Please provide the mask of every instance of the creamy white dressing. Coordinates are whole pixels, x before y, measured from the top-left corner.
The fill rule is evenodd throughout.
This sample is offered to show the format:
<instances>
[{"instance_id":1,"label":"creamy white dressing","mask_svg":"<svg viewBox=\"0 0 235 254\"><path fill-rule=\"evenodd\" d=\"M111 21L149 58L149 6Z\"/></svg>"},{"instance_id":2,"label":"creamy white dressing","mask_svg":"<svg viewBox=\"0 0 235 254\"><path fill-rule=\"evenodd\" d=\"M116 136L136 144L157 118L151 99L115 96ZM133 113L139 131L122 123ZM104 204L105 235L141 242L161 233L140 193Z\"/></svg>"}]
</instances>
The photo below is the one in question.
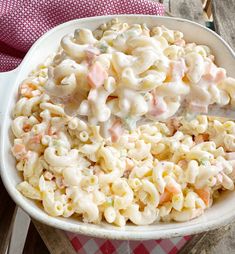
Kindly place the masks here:
<instances>
[{"instance_id":1,"label":"creamy white dressing","mask_svg":"<svg viewBox=\"0 0 235 254\"><path fill-rule=\"evenodd\" d=\"M212 61L213 57L208 47L185 42L182 33L170 30L164 27L157 27L149 29L144 25L131 25L119 23L109 26L104 25L97 39L88 28L76 30L74 34L66 35L61 42L62 50L54 57L53 67L49 67L49 77L45 87L48 93L54 97L53 102L63 103L67 115L86 117L89 124L112 125L119 118L125 128L131 125L132 129L142 118L164 121L183 111L179 108L184 105L184 110L193 113L207 113L208 106L215 103L223 106L229 103L229 96L227 92L219 88L219 84L226 79L226 73L222 68L218 68ZM109 91L99 88L100 84L104 85L107 77L113 77L114 89ZM97 90L92 100L88 98L91 88ZM98 63L100 67L91 73L91 67ZM89 83L88 76L92 78L92 88ZM127 124L126 119L132 119L131 124ZM106 77L102 77L103 73L108 73ZM111 124L104 124L107 120Z\"/></svg>"}]
</instances>

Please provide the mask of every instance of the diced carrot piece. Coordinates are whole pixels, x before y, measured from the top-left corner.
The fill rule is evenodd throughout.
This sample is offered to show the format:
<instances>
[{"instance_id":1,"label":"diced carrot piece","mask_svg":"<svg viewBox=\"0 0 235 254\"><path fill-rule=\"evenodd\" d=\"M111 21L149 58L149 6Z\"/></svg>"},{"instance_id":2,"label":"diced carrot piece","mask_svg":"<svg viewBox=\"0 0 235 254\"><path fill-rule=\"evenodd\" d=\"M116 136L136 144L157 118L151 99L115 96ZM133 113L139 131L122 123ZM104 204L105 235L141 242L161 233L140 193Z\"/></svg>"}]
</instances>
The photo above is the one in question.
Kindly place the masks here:
<instances>
[{"instance_id":1,"label":"diced carrot piece","mask_svg":"<svg viewBox=\"0 0 235 254\"><path fill-rule=\"evenodd\" d=\"M27 152L25 146L26 145L20 144L15 144L12 149L12 151L13 155L17 158L15 159L21 159L25 156Z\"/></svg>"},{"instance_id":2,"label":"diced carrot piece","mask_svg":"<svg viewBox=\"0 0 235 254\"><path fill-rule=\"evenodd\" d=\"M183 159L184 160L180 160L178 163L178 167L179 166L184 169L186 168L188 164L187 160Z\"/></svg>"},{"instance_id":3,"label":"diced carrot piece","mask_svg":"<svg viewBox=\"0 0 235 254\"><path fill-rule=\"evenodd\" d=\"M123 134L124 130L122 126L122 125L121 121L117 120L112 126L109 130L110 134L111 134L111 138L112 142L117 142L121 135Z\"/></svg>"},{"instance_id":4,"label":"diced carrot piece","mask_svg":"<svg viewBox=\"0 0 235 254\"><path fill-rule=\"evenodd\" d=\"M19 154L25 152L25 146L22 144L15 144L13 147L13 151L15 154Z\"/></svg>"},{"instance_id":5,"label":"diced carrot piece","mask_svg":"<svg viewBox=\"0 0 235 254\"><path fill-rule=\"evenodd\" d=\"M32 127L30 124L26 123L23 125L23 130L26 132L30 131Z\"/></svg>"},{"instance_id":6,"label":"diced carrot piece","mask_svg":"<svg viewBox=\"0 0 235 254\"><path fill-rule=\"evenodd\" d=\"M196 144L202 143L203 142L203 138L202 135L199 135L195 137L194 140Z\"/></svg>"},{"instance_id":7,"label":"diced carrot piece","mask_svg":"<svg viewBox=\"0 0 235 254\"><path fill-rule=\"evenodd\" d=\"M206 205L207 206L209 206L210 200L210 195L211 197L210 191L208 187L207 187L203 189L195 189L195 191L198 195L204 202Z\"/></svg>"},{"instance_id":8,"label":"diced carrot piece","mask_svg":"<svg viewBox=\"0 0 235 254\"><path fill-rule=\"evenodd\" d=\"M174 194L178 194L180 191L178 187L171 183L168 183L166 186L166 190L169 192Z\"/></svg>"},{"instance_id":9,"label":"diced carrot piece","mask_svg":"<svg viewBox=\"0 0 235 254\"><path fill-rule=\"evenodd\" d=\"M209 141L209 134L208 133L205 133L201 134L203 137L204 142L205 141Z\"/></svg>"},{"instance_id":10,"label":"diced carrot piece","mask_svg":"<svg viewBox=\"0 0 235 254\"><path fill-rule=\"evenodd\" d=\"M203 74L203 78L205 81L212 82L213 80L213 76L210 74L205 74L204 76Z\"/></svg>"},{"instance_id":11,"label":"diced carrot piece","mask_svg":"<svg viewBox=\"0 0 235 254\"><path fill-rule=\"evenodd\" d=\"M224 70L223 69L219 69L216 74L215 81L217 83L219 83L226 78L226 74Z\"/></svg>"},{"instance_id":12,"label":"diced carrot piece","mask_svg":"<svg viewBox=\"0 0 235 254\"><path fill-rule=\"evenodd\" d=\"M39 134L34 136L29 140L30 143L35 144L40 144L41 138L41 136L43 135Z\"/></svg>"},{"instance_id":13,"label":"diced carrot piece","mask_svg":"<svg viewBox=\"0 0 235 254\"><path fill-rule=\"evenodd\" d=\"M209 140L209 134L205 133L201 134L200 134L194 138L195 143L198 144Z\"/></svg>"},{"instance_id":14,"label":"diced carrot piece","mask_svg":"<svg viewBox=\"0 0 235 254\"><path fill-rule=\"evenodd\" d=\"M207 133L202 133L204 134L200 134L194 138L194 140L196 143L197 144L204 142L209 140L209 134Z\"/></svg>"},{"instance_id":15,"label":"diced carrot piece","mask_svg":"<svg viewBox=\"0 0 235 254\"><path fill-rule=\"evenodd\" d=\"M104 68L103 69L102 65L97 62L95 62L91 67L88 73L88 77L87 75L89 85L93 88L97 88L103 85L105 80L108 76L108 74Z\"/></svg>"},{"instance_id":16,"label":"diced carrot piece","mask_svg":"<svg viewBox=\"0 0 235 254\"><path fill-rule=\"evenodd\" d=\"M35 96L33 93L33 92L36 88L36 86L34 84L30 83L29 83L25 81L25 82L22 83L19 88L20 94L24 96L29 98Z\"/></svg>"},{"instance_id":17,"label":"diced carrot piece","mask_svg":"<svg viewBox=\"0 0 235 254\"><path fill-rule=\"evenodd\" d=\"M159 203L160 205L166 202L168 202L172 200L172 193L168 192L170 191L165 190L163 194L160 196L160 200Z\"/></svg>"}]
</instances>

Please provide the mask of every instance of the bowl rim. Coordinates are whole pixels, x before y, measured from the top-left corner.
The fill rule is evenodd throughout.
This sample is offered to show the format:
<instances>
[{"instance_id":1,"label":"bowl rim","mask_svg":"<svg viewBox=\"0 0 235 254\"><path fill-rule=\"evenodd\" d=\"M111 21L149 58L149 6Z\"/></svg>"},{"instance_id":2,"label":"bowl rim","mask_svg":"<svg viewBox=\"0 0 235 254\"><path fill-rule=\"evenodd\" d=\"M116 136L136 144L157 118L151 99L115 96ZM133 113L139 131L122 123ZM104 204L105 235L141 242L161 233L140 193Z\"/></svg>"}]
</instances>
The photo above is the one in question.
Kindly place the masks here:
<instances>
[{"instance_id":1,"label":"bowl rim","mask_svg":"<svg viewBox=\"0 0 235 254\"><path fill-rule=\"evenodd\" d=\"M175 229L168 229L145 231L135 230L129 231L124 228L112 227L114 228L97 227L93 224L81 223L80 225L63 219L47 215L45 211L39 212L38 209L30 205L29 201L13 187L10 182L10 178L7 173L7 163L5 163L4 154L5 141L4 132L1 131L0 141L1 143L0 155L1 173L2 180L4 185L14 202L24 210L31 217L40 222L59 229L82 234L90 236L104 238L120 240L139 240L160 239L180 236L199 233L217 228L227 224L233 220L235 220L235 213L228 212L222 217L220 219L207 221L203 224L184 225L184 227ZM95 21L105 19L109 19L121 17L131 17L135 16L140 17L153 17L157 19L168 19L175 20L192 24L193 26L197 26L216 36L227 48L233 57L235 58L235 54L226 41L213 31L195 22L180 18L148 15L127 14L129 15L115 15L99 16L72 20L61 24L51 29L39 38L30 49L19 66L13 73L12 78L17 79L22 67L34 51L38 44L56 31L79 21L84 21L84 22L93 20ZM2 126L4 126L4 118ZM132 226L138 228L140 226Z\"/></svg>"}]
</instances>

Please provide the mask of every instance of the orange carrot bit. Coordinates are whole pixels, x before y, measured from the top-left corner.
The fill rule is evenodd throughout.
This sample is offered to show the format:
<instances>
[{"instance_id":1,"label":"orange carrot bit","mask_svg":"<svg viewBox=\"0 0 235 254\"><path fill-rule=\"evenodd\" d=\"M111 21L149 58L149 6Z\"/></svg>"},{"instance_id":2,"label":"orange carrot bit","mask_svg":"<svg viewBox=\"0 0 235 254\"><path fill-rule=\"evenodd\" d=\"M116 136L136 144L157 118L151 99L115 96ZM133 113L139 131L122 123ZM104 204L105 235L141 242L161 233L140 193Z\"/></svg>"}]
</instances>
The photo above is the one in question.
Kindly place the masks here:
<instances>
[{"instance_id":1,"label":"orange carrot bit","mask_svg":"<svg viewBox=\"0 0 235 254\"><path fill-rule=\"evenodd\" d=\"M16 144L12 147L12 151L13 155L17 158L15 159L21 159L25 156L27 152L25 146L26 145L20 144Z\"/></svg>"},{"instance_id":2,"label":"orange carrot bit","mask_svg":"<svg viewBox=\"0 0 235 254\"><path fill-rule=\"evenodd\" d=\"M17 154L21 153L25 151L25 146L22 144L15 144L13 147L13 152Z\"/></svg>"},{"instance_id":3,"label":"orange carrot bit","mask_svg":"<svg viewBox=\"0 0 235 254\"><path fill-rule=\"evenodd\" d=\"M216 74L215 81L216 83L220 83L222 81L226 78L226 74L224 70L223 69L219 69Z\"/></svg>"},{"instance_id":4,"label":"orange carrot bit","mask_svg":"<svg viewBox=\"0 0 235 254\"><path fill-rule=\"evenodd\" d=\"M42 135L40 134L34 136L28 141L32 144L40 144L41 139Z\"/></svg>"},{"instance_id":5,"label":"orange carrot bit","mask_svg":"<svg viewBox=\"0 0 235 254\"><path fill-rule=\"evenodd\" d=\"M195 143L198 144L209 140L209 134L205 133L201 134L200 134L194 138Z\"/></svg>"},{"instance_id":6,"label":"orange carrot bit","mask_svg":"<svg viewBox=\"0 0 235 254\"><path fill-rule=\"evenodd\" d=\"M109 134L110 132L112 142L117 142L123 133L124 131L121 121L117 120L112 126L109 130Z\"/></svg>"},{"instance_id":7,"label":"orange carrot bit","mask_svg":"<svg viewBox=\"0 0 235 254\"><path fill-rule=\"evenodd\" d=\"M204 142L205 141L209 141L209 134L207 133L203 133L202 135L203 137Z\"/></svg>"},{"instance_id":8,"label":"orange carrot bit","mask_svg":"<svg viewBox=\"0 0 235 254\"><path fill-rule=\"evenodd\" d=\"M180 191L181 191L177 185L170 182L166 185L166 190L171 193L176 194L180 193Z\"/></svg>"},{"instance_id":9,"label":"orange carrot bit","mask_svg":"<svg viewBox=\"0 0 235 254\"><path fill-rule=\"evenodd\" d=\"M105 80L108 76L108 74L101 64L100 64L97 62L95 62L91 67L88 73L87 80L88 78L88 82L91 88L96 88L101 87L104 83Z\"/></svg>"},{"instance_id":10,"label":"orange carrot bit","mask_svg":"<svg viewBox=\"0 0 235 254\"><path fill-rule=\"evenodd\" d=\"M21 84L19 90L20 94L24 96L29 98L32 97L33 97L33 92L36 88L36 86L34 84L25 82Z\"/></svg>"},{"instance_id":11,"label":"orange carrot bit","mask_svg":"<svg viewBox=\"0 0 235 254\"><path fill-rule=\"evenodd\" d=\"M206 205L207 206L209 206L211 194L210 193L209 187L205 187L207 188L199 189L195 189L195 191L198 195L204 202Z\"/></svg>"},{"instance_id":12,"label":"orange carrot bit","mask_svg":"<svg viewBox=\"0 0 235 254\"><path fill-rule=\"evenodd\" d=\"M26 132L30 131L32 128L32 127L29 123L25 123L23 126L23 130Z\"/></svg>"},{"instance_id":13,"label":"orange carrot bit","mask_svg":"<svg viewBox=\"0 0 235 254\"><path fill-rule=\"evenodd\" d=\"M172 200L172 198L173 194L166 190L164 192L160 197L160 202L159 203L160 205L166 202L168 202Z\"/></svg>"},{"instance_id":14,"label":"orange carrot bit","mask_svg":"<svg viewBox=\"0 0 235 254\"><path fill-rule=\"evenodd\" d=\"M181 159L178 163L178 167L179 166L184 169L186 169L188 164L188 161L184 159L182 161Z\"/></svg>"}]
</instances>

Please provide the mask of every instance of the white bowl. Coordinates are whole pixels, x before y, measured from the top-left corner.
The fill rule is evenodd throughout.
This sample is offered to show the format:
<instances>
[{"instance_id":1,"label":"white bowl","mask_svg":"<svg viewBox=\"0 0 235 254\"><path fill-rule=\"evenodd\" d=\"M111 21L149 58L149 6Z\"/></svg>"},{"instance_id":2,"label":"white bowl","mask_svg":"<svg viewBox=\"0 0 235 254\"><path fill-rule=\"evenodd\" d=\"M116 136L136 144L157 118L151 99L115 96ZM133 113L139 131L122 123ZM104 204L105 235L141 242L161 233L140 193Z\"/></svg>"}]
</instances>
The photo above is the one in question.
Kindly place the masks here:
<instances>
[{"instance_id":1,"label":"white bowl","mask_svg":"<svg viewBox=\"0 0 235 254\"><path fill-rule=\"evenodd\" d=\"M230 192L224 193L218 201L200 217L191 221L182 223L163 223L146 226L136 226L131 224L121 228L103 223L99 225L87 224L72 218L58 218L49 216L34 202L26 198L17 191L16 185L22 180L15 167L15 160L11 154L10 149L12 145L12 136L10 128L12 119L11 112L17 98L17 90L20 83L36 66L44 61L48 55L56 50L63 35L72 32L77 28L82 27L93 29L97 28L101 24L117 16L100 16L102 17L87 18L68 22L58 26L48 32L39 39L31 48L18 68L10 72L0 74L0 120L1 124L0 147L1 173L2 179L5 186L12 199L32 217L40 222L65 230L98 237L115 239L138 240L168 238L178 236L193 234L217 228L230 222L235 218L235 197L234 192ZM187 41L210 46L216 58L217 64L227 70L228 75L235 77L234 71L235 61L235 54L225 41L215 33L204 27L191 21L175 18L140 15L118 15L120 21L131 23L145 23L149 26L164 25L169 28L179 30L183 32Z\"/></svg>"}]
</instances>

